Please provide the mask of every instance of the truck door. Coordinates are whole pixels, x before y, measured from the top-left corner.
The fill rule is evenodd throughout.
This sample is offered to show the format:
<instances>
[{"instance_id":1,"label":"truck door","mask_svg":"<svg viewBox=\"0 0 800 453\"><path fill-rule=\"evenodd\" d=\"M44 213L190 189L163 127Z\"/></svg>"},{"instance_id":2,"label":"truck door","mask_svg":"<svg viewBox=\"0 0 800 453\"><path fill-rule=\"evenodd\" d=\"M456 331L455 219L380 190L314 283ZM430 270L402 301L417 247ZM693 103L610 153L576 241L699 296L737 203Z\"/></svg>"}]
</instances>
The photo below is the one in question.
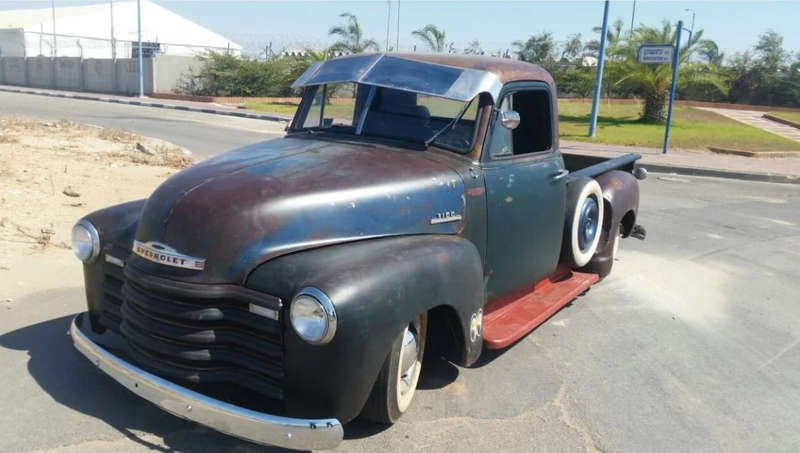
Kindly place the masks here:
<instances>
[{"instance_id":1,"label":"truck door","mask_svg":"<svg viewBox=\"0 0 800 453\"><path fill-rule=\"evenodd\" d=\"M547 84L539 83L510 84L501 95L500 108L495 111L487 138L483 161L488 209L487 230L487 250L485 272L486 291L489 301L511 294L530 291L534 284L554 271L559 261L565 211L565 177L567 173L560 152L556 148L555 95ZM502 112L513 110L519 114L519 125L513 130L502 125Z\"/></svg>"}]
</instances>

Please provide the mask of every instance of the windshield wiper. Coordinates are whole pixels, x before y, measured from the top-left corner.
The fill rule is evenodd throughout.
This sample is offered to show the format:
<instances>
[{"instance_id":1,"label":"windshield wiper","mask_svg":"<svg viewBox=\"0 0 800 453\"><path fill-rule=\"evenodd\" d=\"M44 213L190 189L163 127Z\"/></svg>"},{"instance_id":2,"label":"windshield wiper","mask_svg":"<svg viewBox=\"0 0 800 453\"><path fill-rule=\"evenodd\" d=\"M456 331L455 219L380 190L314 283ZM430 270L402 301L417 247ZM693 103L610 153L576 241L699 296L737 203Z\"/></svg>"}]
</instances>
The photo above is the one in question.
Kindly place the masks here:
<instances>
[{"instance_id":1,"label":"windshield wiper","mask_svg":"<svg viewBox=\"0 0 800 453\"><path fill-rule=\"evenodd\" d=\"M467 109L472 103L467 101L461 109L456 117L449 123L430 138L424 142L425 146L428 147L437 137L450 128L455 126L460 119L465 113Z\"/></svg>"}]
</instances>

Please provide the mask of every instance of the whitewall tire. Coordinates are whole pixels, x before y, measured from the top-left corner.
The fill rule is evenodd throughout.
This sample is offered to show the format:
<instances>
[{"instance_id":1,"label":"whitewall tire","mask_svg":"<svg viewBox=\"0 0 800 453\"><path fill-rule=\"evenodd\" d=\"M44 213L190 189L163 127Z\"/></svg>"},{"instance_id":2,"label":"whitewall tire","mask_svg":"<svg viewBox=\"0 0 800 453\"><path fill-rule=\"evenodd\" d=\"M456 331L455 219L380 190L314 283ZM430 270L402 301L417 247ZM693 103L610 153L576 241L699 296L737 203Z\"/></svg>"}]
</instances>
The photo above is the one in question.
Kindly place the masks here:
<instances>
[{"instance_id":1,"label":"whitewall tire","mask_svg":"<svg viewBox=\"0 0 800 453\"><path fill-rule=\"evenodd\" d=\"M589 178L579 178L569 182L567 188L566 201L567 205L562 253L563 260L574 268L582 267L589 263L596 251L601 237L603 222L604 208L602 192L598 182Z\"/></svg>"},{"instance_id":2,"label":"whitewall tire","mask_svg":"<svg viewBox=\"0 0 800 453\"><path fill-rule=\"evenodd\" d=\"M416 317L403 331L393 344L375 383L372 391L362 411L361 415L365 418L378 423L387 424L394 424L409 407L413 398L421 372L427 334L427 312Z\"/></svg>"}]
</instances>

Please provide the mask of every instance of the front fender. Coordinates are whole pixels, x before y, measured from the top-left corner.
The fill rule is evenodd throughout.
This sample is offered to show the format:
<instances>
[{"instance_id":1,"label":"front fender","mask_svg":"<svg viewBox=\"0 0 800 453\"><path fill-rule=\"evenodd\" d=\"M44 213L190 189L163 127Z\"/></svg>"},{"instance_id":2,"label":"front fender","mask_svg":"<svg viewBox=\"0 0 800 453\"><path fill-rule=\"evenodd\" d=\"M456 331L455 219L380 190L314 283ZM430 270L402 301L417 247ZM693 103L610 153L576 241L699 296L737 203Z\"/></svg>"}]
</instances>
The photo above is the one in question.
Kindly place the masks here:
<instances>
[{"instance_id":1,"label":"front fender","mask_svg":"<svg viewBox=\"0 0 800 453\"><path fill-rule=\"evenodd\" d=\"M288 320L288 302L281 315L285 328L285 378L284 392L287 411L293 416L312 417L324 415L347 423L359 414L371 391L379 371L395 339L416 315L441 305L452 307L457 315L465 345L463 363L469 365L478 359L483 339L469 340L470 319L483 307L482 265L479 253L471 242L455 236L422 235L380 239L339 245L292 254L265 263L248 276L246 287L276 296L287 302L303 287L312 286L322 290L332 301L337 311L338 325L335 337L327 345L313 346L298 338Z\"/></svg>"},{"instance_id":2,"label":"front fender","mask_svg":"<svg viewBox=\"0 0 800 453\"><path fill-rule=\"evenodd\" d=\"M91 326L93 330L100 331L98 320L102 311L101 304L103 296L102 286L105 275L103 268L105 261L105 254L114 248L123 249L119 258L125 259L130 250L139 217L146 200L142 199L112 206L98 210L86 215L83 219L87 220L97 229L102 251L99 259L91 264L84 264L84 275L87 303Z\"/></svg>"}]
</instances>

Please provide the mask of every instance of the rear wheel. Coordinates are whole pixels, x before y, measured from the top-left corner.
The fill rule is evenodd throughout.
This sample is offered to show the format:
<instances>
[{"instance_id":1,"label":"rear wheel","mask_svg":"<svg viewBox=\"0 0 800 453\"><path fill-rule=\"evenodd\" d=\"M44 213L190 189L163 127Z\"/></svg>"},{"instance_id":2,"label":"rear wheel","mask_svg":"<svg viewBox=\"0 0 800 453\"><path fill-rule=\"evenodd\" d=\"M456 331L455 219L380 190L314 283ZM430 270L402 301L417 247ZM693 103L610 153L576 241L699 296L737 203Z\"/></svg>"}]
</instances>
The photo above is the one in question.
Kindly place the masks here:
<instances>
[{"instance_id":1,"label":"rear wheel","mask_svg":"<svg viewBox=\"0 0 800 453\"><path fill-rule=\"evenodd\" d=\"M598 182L590 178L579 178L570 182L567 188L566 200L567 204L564 234L562 250L562 261L567 263L573 268L578 268L587 265L595 254L600 239L603 220L604 208L602 192Z\"/></svg>"},{"instance_id":2,"label":"rear wheel","mask_svg":"<svg viewBox=\"0 0 800 453\"><path fill-rule=\"evenodd\" d=\"M409 407L416 389L421 370L427 332L427 313L423 313L415 318L403 331L393 344L380 372L370 395L361 414L365 419L384 424L394 424Z\"/></svg>"}]
</instances>

